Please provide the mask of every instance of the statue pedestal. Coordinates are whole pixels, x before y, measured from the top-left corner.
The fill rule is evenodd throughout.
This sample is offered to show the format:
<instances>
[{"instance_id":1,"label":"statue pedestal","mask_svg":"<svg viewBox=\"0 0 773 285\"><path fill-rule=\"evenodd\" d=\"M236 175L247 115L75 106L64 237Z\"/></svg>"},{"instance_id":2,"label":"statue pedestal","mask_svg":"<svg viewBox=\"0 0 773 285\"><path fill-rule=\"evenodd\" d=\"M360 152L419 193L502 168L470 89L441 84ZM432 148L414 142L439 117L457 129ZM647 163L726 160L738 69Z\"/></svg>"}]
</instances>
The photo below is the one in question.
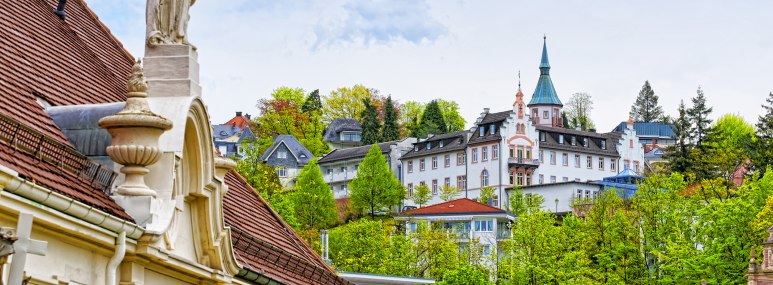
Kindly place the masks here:
<instances>
[{"instance_id":1,"label":"statue pedestal","mask_svg":"<svg viewBox=\"0 0 773 285\"><path fill-rule=\"evenodd\" d=\"M199 84L199 65L197 59L197 53L190 45L174 44L162 44L151 47L146 47L143 65L148 86L148 97L155 97L192 96L193 97L201 95L201 88Z\"/></svg>"}]
</instances>

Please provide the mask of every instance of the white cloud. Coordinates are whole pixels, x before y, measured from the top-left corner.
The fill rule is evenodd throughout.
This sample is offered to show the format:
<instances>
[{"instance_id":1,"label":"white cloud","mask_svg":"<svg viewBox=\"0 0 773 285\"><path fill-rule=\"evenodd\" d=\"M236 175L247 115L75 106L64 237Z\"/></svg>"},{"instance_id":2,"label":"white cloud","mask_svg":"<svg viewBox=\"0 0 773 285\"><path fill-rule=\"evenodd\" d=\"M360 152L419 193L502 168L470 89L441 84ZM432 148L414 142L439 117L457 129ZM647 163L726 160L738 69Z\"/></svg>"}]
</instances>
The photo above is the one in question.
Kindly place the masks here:
<instances>
[{"instance_id":1,"label":"white cloud","mask_svg":"<svg viewBox=\"0 0 773 285\"><path fill-rule=\"evenodd\" d=\"M343 42L353 43L368 46L374 44L386 44L396 40L402 40L416 44L426 41L433 41L446 33L448 29L430 15L430 7L426 1L400 0L367 0L363 1L350 1L342 5L341 10L322 18L315 28L316 41L315 48L333 45Z\"/></svg>"}]
</instances>

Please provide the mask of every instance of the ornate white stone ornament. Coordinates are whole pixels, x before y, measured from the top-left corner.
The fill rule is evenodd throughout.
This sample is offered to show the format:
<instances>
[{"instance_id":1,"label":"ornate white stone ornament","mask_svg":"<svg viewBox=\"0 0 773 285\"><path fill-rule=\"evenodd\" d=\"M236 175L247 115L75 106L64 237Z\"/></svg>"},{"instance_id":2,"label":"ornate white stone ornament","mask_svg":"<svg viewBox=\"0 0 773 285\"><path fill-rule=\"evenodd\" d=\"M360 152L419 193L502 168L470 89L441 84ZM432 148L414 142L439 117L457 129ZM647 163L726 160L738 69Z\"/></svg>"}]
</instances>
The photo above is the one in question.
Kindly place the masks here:
<instances>
[{"instance_id":1,"label":"ornate white stone ornament","mask_svg":"<svg viewBox=\"0 0 773 285\"><path fill-rule=\"evenodd\" d=\"M144 177L149 171L146 166L156 163L162 154L159 148L159 137L166 131L172 128L172 121L155 114L150 110L147 100L147 87L139 59L132 68L132 73L129 79L127 100L124 109L117 113L99 120L100 127L107 129L112 138L112 143L106 150L109 156L117 163L124 165L120 171L126 175L122 184L117 187L117 194L125 196L156 196L156 191L152 190L145 184Z\"/></svg>"},{"instance_id":2,"label":"ornate white stone ornament","mask_svg":"<svg viewBox=\"0 0 773 285\"><path fill-rule=\"evenodd\" d=\"M147 27L147 45L152 46L163 44L177 44L190 45L187 38L187 28L190 17L189 10L196 0L147 0L147 7L146 15Z\"/></svg>"}]
</instances>

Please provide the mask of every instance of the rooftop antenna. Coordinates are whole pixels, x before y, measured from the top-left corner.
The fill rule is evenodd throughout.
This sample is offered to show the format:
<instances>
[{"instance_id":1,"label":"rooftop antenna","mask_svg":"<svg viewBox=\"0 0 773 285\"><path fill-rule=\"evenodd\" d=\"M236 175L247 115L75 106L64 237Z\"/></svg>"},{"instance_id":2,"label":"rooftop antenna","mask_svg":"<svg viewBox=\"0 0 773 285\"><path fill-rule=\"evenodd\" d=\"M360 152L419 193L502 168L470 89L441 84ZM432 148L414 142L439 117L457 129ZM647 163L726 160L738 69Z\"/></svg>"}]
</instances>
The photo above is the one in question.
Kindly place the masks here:
<instances>
[{"instance_id":1,"label":"rooftop antenna","mask_svg":"<svg viewBox=\"0 0 773 285\"><path fill-rule=\"evenodd\" d=\"M518 89L521 90L521 73L519 69L518 74Z\"/></svg>"}]
</instances>

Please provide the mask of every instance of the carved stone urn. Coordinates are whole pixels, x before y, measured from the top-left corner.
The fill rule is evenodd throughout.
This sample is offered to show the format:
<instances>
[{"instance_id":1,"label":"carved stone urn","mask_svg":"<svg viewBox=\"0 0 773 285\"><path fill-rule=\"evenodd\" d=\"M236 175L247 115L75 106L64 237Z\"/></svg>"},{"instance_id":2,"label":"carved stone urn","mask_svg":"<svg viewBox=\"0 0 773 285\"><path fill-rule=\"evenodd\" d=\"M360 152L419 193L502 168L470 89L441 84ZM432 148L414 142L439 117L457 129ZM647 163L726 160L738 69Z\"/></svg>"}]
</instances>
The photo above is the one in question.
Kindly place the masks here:
<instances>
[{"instance_id":1,"label":"carved stone urn","mask_svg":"<svg viewBox=\"0 0 773 285\"><path fill-rule=\"evenodd\" d=\"M149 171L146 167L157 162L161 156L161 152L159 148L159 137L166 131L172 128L172 122L167 119L152 112L149 107L147 99L147 86L139 59L132 68L132 72L129 78L127 100L125 106L120 112L103 118L99 120L100 127L107 129L112 138L112 143L106 150L111 159L123 166L120 171L126 175L122 184L117 187L116 193L125 196L151 196L155 197L156 193L145 184L144 177Z\"/></svg>"}]
</instances>

